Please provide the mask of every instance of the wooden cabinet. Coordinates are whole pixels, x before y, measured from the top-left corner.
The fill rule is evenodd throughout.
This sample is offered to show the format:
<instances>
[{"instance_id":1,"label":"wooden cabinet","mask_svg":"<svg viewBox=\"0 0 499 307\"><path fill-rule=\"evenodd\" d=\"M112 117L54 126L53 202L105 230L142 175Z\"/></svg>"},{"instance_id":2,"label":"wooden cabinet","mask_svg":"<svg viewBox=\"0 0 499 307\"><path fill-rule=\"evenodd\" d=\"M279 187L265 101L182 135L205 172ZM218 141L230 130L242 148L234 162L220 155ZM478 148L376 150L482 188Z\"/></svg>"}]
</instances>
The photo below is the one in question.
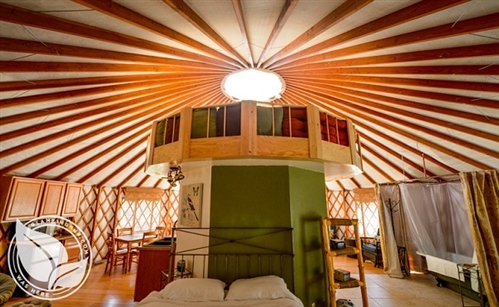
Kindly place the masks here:
<instances>
[{"instance_id":1,"label":"wooden cabinet","mask_svg":"<svg viewBox=\"0 0 499 307\"><path fill-rule=\"evenodd\" d=\"M134 301L139 301L146 297L151 291L160 291L162 288L162 271L167 271L170 263L170 253L171 249L170 246L163 246L145 245L139 248L139 259L135 285L134 297Z\"/></svg>"},{"instance_id":2,"label":"wooden cabinet","mask_svg":"<svg viewBox=\"0 0 499 307\"><path fill-rule=\"evenodd\" d=\"M46 181L43 196L41 208L40 215L60 215L64 202L64 198L66 190L66 183L64 182L50 181Z\"/></svg>"},{"instance_id":3,"label":"wooden cabinet","mask_svg":"<svg viewBox=\"0 0 499 307\"><path fill-rule=\"evenodd\" d=\"M6 221L27 220L44 215L61 215L67 217L75 216L78 212L79 207L80 195L82 188L81 184L29 178L2 176L0 179L0 207L1 221Z\"/></svg>"},{"instance_id":4,"label":"wooden cabinet","mask_svg":"<svg viewBox=\"0 0 499 307\"><path fill-rule=\"evenodd\" d=\"M80 194L82 189L82 185L81 184L73 183L67 183L67 189L64 201L64 205L62 213L62 216L75 216L78 212L79 206Z\"/></svg>"},{"instance_id":5,"label":"wooden cabinet","mask_svg":"<svg viewBox=\"0 0 499 307\"><path fill-rule=\"evenodd\" d=\"M9 177L2 177L0 181L0 204L2 216L2 221L27 220L38 216L40 209L45 184L44 180L33 179L29 178Z\"/></svg>"}]
</instances>

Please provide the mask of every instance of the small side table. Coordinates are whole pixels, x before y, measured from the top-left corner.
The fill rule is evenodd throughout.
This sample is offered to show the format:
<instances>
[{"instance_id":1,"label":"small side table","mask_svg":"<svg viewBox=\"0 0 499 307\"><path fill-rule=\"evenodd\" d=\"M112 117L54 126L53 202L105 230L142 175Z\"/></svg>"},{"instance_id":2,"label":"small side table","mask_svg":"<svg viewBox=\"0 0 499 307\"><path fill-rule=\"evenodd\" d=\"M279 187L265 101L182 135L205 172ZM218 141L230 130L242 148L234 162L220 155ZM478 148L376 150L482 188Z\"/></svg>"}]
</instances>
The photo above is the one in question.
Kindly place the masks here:
<instances>
[{"instance_id":1,"label":"small side table","mask_svg":"<svg viewBox=\"0 0 499 307\"><path fill-rule=\"evenodd\" d=\"M174 280L186 278L191 278L193 273L187 270L180 272L177 270L176 269L173 273L173 278L170 280ZM164 288L168 283L170 279L170 271L168 270L165 270L161 271L161 288Z\"/></svg>"}]
</instances>

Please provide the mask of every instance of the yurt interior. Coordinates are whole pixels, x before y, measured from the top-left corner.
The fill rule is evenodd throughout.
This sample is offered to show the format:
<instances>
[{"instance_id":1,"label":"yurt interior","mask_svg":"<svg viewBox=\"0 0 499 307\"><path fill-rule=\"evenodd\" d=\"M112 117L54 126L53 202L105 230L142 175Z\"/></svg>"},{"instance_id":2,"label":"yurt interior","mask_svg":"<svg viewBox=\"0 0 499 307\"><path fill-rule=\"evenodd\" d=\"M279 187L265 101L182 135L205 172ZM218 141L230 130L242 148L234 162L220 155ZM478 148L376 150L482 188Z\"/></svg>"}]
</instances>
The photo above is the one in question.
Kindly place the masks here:
<instances>
[{"instance_id":1,"label":"yurt interior","mask_svg":"<svg viewBox=\"0 0 499 307\"><path fill-rule=\"evenodd\" d=\"M215 307L418 307L499 306L499 0L0 0L0 306L33 307Z\"/></svg>"}]
</instances>

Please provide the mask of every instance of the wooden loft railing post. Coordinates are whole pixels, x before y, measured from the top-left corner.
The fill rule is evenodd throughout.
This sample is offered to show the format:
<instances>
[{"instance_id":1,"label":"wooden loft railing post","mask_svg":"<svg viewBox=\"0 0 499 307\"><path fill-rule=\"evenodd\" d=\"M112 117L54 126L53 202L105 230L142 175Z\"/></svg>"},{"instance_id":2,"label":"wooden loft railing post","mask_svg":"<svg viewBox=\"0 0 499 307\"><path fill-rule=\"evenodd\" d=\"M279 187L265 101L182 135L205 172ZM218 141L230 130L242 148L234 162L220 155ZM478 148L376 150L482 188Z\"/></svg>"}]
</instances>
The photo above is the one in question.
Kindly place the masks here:
<instances>
[{"instance_id":1,"label":"wooden loft railing post","mask_svg":"<svg viewBox=\"0 0 499 307\"><path fill-rule=\"evenodd\" d=\"M313 159L323 159L323 154L321 137L320 113L317 107L309 105L307 108L308 135L309 141L309 157Z\"/></svg>"},{"instance_id":2,"label":"wooden loft railing post","mask_svg":"<svg viewBox=\"0 0 499 307\"><path fill-rule=\"evenodd\" d=\"M257 116L256 118L257 113L256 102L252 101L242 101L241 104L241 153L240 151L241 156L250 156L256 154L256 146Z\"/></svg>"},{"instance_id":3,"label":"wooden loft railing post","mask_svg":"<svg viewBox=\"0 0 499 307\"><path fill-rule=\"evenodd\" d=\"M192 116L193 108L185 108L181 110L181 118L179 134L179 146L178 164L181 161L189 158L190 146L191 133L192 125Z\"/></svg>"}]
</instances>

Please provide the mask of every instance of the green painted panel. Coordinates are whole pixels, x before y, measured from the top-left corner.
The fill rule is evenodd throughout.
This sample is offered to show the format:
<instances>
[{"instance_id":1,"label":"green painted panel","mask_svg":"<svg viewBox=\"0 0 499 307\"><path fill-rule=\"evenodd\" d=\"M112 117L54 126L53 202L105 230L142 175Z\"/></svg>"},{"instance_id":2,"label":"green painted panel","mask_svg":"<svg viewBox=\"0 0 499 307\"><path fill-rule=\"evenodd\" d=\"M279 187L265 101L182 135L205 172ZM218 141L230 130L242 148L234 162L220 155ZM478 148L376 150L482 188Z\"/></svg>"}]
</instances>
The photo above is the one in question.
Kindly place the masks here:
<instances>
[{"instance_id":1,"label":"green painted panel","mask_svg":"<svg viewBox=\"0 0 499 307\"><path fill-rule=\"evenodd\" d=\"M327 293L327 283L323 255L320 222L322 218L326 217L327 211L324 174L316 172L290 167L290 203L292 223L294 238L295 266L294 264L295 284L295 293L303 302L305 306L310 306L315 302L317 306L325 306Z\"/></svg>"}]
</instances>

